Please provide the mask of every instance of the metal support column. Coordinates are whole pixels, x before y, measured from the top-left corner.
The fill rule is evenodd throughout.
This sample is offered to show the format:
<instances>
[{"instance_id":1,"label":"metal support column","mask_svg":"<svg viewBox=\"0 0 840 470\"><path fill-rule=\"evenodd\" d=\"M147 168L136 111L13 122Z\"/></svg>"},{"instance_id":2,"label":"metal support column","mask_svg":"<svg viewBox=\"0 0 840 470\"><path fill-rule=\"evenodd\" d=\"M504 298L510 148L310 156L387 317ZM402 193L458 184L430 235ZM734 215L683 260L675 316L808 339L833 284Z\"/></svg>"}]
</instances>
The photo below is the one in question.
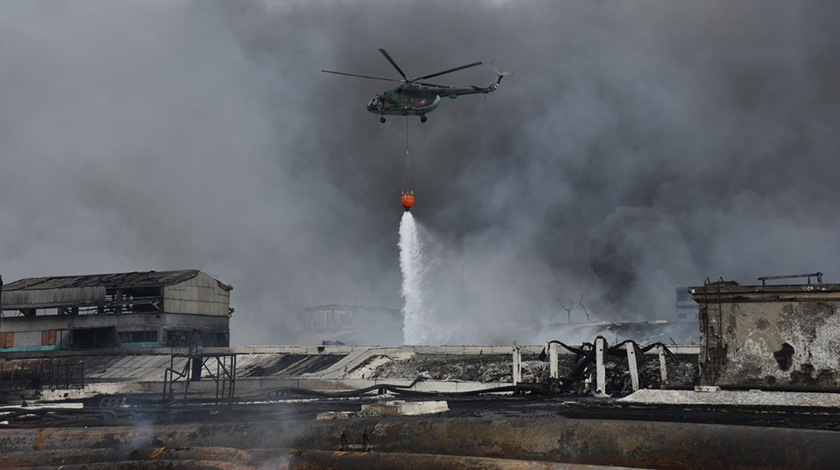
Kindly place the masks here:
<instances>
[{"instance_id":1,"label":"metal support column","mask_svg":"<svg viewBox=\"0 0 840 470\"><path fill-rule=\"evenodd\" d=\"M549 359L550 367L550 378L555 379L559 378L558 350L558 346L556 342L551 342L548 346Z\"/></svg>"},{"instance_id":2,"label":"metal support column","mask_svg":"<svg viewBox=\"0 0 840 470\"><path fill-rule=\"evenodd\" d=\"M522 381L521 376L521 351L519 347L515 346L512 353L513 355L513 385L518 385Z\"/></svg>"},{"instance_id":3,"label":"metal support column","mask_svg":"<svg viewBox=\"0 0 840 470\"><path fill-rule=\"evenodd\" d=\"M607 343L606 339L599 335L595 340L596 370L596 379L595 383L594 396L604 398L609 396L606 392L606 378L605 365L604 361L607 348Z\"/></svg>"},{"instance_id":4,"label":"metal support column","mask_svg":"<svg viewBox=\"0 0 840 470\"><path fill-rule=\"evenodd\" d=\"M627 351L628 367L629 371L631 380L631 384L633 391L639 391L639 382L638 367L636 353L636 348L635 343L629 342L625 344L626 353Z\"/></svg>"},{"instance_id":5,"label":"metal support column","mask_svg":"<svg viewBox=\"0 0 840 470\"><path fill-rule=\"evenodd\" d=\"M660 345L656 347L657 349L659 360L660 371L661 379L661 383L660 388L665 388L668 384L668 375L667 371L666 358L664 350L664 346Z\"/></svg>"}]
</instances>

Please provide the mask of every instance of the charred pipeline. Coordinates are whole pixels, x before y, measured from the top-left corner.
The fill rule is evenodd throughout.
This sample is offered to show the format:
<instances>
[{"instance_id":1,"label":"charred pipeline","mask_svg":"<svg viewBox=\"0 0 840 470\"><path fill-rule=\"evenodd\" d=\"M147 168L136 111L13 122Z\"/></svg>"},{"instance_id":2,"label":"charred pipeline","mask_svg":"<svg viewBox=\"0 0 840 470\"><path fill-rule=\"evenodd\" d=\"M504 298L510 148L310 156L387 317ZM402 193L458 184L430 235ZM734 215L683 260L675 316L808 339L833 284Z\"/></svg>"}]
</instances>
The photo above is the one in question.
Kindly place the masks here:
<instances>
[{"instance_id":1,"label":"charred pipeline","mask_svg":"<svg viewBox=\"0 0 840 470\"><path fill-rule=\"evenodd\" d=\"M353 452L336 452L317 450L309 450L297 454L292 461L291 467L298 470L399 470L403 469L422 470L438 470L443 469L458 470L619 470L625 467L593 465L569 464L539 461L427 454Z\"/></svg>"},{"instance_id":2,"label":"charred pipeline","mask_svg":"<svg viewBox=\"0 0 840 470\"><path fill-rule=\"evenodd\" d=\"M188 462L193 462L192 467L197 469L197 461L211 468L221 468L211 463L224 463L228 465L250 466L260 461L250 452L239 449L215 447L176 448L158 447L148 447L133 449L129 446L124 447L97 449L75 449L35 450L24 452L10 452L0 456L0 469L27 467L59 467L64 469L80 466L88 467L95 464L108 468L166 468L162 466L154 466L155 462L173 466L175 461L187 468L191 466ZM279 457L283 453L276 452Z\"/></svg>"},{"instance_id":3,"label":"charred pipeline","mask_svg":"<svg viewBox=\"0 0 840 470\"><path fill-rule=\"evenodd\" d=\"M383 459L398 454L419 454L544 462L566 464L665 469L753 469L757 468L832 469L840 458L836 432L824 431L666 422L624 421L605 419L586 420L562 418L431 418L382 417L319 421L283 421L240 423L204 423L139 428L117 427L85 429L55 428L36 430L7 430L0 432L0 449L7 455L24 452L96 449L148 448L185 449L200 447L222 447L250 452L254 449L296 449L305 457L309 451L310 463L320 458L320 468L361 468L357 466L324 463L330 456L311 451L339 452L341 448L363 445ZM417 461L415 465L394 465L389 468L427 468ZM541 468L537 467L495 467L457 466L453 468ZM354 458L364 461L362 454L354 454Z\"/></svg>"}]
</instances>

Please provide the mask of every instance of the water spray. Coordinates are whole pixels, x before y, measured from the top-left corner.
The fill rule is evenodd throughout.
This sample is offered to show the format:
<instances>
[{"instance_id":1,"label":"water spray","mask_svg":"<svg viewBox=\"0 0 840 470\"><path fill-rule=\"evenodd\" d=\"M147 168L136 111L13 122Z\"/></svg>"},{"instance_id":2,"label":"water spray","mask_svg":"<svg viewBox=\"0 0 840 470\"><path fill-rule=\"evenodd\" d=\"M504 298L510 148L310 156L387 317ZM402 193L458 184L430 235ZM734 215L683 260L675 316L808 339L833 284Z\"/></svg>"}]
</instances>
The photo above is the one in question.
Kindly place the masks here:
<instances>
[{"instance_id":1,"label":"water spray","mask_svg":"<svg viewBox=\"0 0 840 470\"><path fill-rule=\"evenodd\" d=\"M423 294L423 278L425 270L424 248L414 216L406 209L400 222L399 236L400 266L402 277L402 296L404 300L403 315L404 319L403 334L404 344L424 344L428 339L428 325L429 319L425 317L428 313L428 309L424 307Z\"/></svg>"}]
</instances>

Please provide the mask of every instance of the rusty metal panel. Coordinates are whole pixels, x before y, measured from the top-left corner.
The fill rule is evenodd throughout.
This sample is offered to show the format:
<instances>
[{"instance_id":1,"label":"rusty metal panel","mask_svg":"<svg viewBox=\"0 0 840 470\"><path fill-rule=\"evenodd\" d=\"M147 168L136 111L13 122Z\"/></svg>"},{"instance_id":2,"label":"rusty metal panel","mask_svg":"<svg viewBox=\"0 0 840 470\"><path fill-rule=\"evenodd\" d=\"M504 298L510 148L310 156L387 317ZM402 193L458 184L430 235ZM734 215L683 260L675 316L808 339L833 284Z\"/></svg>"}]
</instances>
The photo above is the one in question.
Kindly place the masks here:
<instances>
[{"instance_id":1,"label":"rusty metal panel","mask_svg":"<svg viewBox=\"0 0 840 470\"><path fill-rule=\"evenodd\" d=\"M0 333L0 348L10 348L14 347L14 332L8 332L4 333Z\"/></svg>"}]
</instances>

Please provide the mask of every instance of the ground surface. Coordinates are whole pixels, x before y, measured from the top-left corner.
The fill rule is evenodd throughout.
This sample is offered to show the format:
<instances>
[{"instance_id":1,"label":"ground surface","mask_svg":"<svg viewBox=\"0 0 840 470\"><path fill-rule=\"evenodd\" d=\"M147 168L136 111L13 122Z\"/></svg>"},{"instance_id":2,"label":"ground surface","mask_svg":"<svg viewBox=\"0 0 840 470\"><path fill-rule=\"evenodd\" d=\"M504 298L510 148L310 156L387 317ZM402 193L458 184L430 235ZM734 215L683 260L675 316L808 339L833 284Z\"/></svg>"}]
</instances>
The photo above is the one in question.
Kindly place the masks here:
<instances>
[{"instance_id":1,"label":"ground surface","mask_svg":"<svg viewBox=\"0 0 840 470\"><path fill-rule=\"evenodd\" d=\"M793 407L787 406L724 405L637 403L624 402L616 399L599 399L569 395L559 396L513 396L509 395L473 396L438 395L434 396L369 396L337 398L321 397L291 397L278 400L266 400L236 403L230 406L220 406L198 402L159 408L153 405L155 396L146 404L139 402L129 403L136 419L148 423L167 424L211 421L255 421L293 419L315 419L319 413L336 412L352 412L358 417L363 404L397 399L410 401L445 400L450 410L433 416L448 417L480 417L484 418L527 417L539 418L550 417L702 423L818 429L840 431L840 408ZM61 419L62 426L73 426L74 412L69 411ZM86 404L99 405L99 399L89 399ZM78 425L95 426L97 422L86 421ZM49 423L32 422L32 426L38 427Z\"/></svg>"}]
</instances>

